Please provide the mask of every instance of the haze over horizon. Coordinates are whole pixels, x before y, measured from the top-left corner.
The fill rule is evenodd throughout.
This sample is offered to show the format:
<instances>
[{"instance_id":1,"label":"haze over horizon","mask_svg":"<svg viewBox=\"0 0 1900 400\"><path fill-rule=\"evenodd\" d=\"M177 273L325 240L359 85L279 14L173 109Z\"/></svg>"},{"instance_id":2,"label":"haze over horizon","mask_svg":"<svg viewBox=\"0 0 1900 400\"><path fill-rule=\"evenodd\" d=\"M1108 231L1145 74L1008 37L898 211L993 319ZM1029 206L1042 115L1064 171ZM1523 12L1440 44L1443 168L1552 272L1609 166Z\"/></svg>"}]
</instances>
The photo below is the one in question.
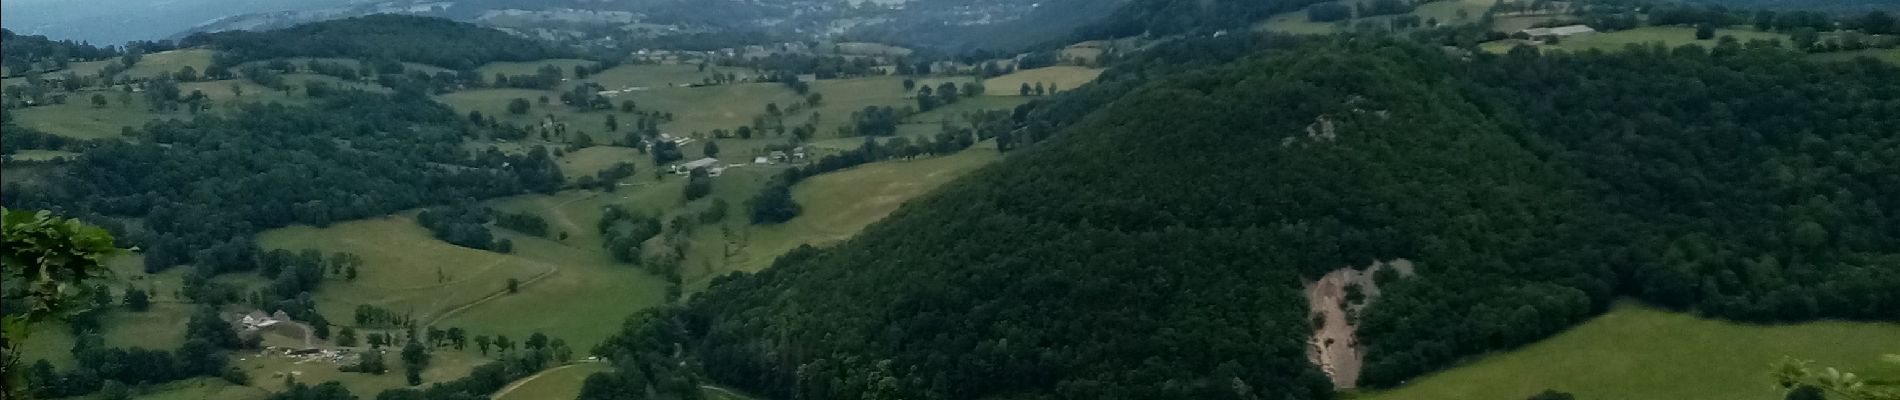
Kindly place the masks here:
<instances>
[{"instance_id":1,"label":"haze over horizon","mask_svg":"<svg viewBox=\"0 0 1900 400\"><path fill-rule=\"evenodd\" d=\"M7 29L23 35L43 35L55 40L74 40L99 45L121 45L129 41L166 39L200 24L228 16L251 13L315 9L350 4L351 0L10 0L0 3L0 11Z\"/></svg>"}]
</instances>

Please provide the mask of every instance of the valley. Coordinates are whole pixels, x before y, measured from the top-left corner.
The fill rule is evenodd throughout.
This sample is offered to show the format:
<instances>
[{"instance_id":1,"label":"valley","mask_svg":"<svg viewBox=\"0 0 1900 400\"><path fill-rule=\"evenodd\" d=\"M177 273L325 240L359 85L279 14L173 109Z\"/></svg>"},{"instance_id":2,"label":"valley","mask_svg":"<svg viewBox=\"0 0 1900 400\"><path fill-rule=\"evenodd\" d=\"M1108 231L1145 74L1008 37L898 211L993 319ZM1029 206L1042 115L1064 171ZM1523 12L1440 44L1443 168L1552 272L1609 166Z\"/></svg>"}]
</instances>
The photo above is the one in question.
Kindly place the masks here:
<instances>
[{"instance_id":1,"label":"valley","mask_svg":"<svg viewBox=\"0 0 1900 400\"><path fill-rule=\"evenodd\" d=\"M6 31L0 88L0 202L6 209L7 395L22 398L304 400L586 399L1612 399L1616 398L1885 400L1900 391L1900 271L1899 187L1900 20L1847 5L1749 9L1595 0L998 1L615 3L516 0L437 4L402 0L222 18L185 37L103 46Z\"/></svg>"}]
</instances>

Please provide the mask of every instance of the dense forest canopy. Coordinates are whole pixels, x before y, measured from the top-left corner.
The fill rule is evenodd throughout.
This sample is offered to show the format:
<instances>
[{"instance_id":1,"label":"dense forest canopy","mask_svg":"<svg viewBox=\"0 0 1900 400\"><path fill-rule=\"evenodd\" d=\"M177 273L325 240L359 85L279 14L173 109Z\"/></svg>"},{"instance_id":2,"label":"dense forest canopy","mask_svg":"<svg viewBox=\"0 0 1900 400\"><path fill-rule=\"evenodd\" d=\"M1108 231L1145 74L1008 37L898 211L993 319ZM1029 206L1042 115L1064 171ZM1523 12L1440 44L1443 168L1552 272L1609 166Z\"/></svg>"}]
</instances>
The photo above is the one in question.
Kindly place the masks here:
<instances>
[{"instance_id":1,"label":"dense forest canopy","mask_svg":"<svg viewBox=\"0 0 1900 400\"><path fill-rule=\"evenodd\" d=\"M385 59L426 64L460 70L472 69L486 63L501 61L529 61L568 56L567 51L551 47L543 43L497 30L443 19L386 14L312 23L284 29L263 32L233 31L193 34L180 43L185 46L207 46L220 50L220 65L234 65L242 62L294 57L336 57Z\"/></svg>"},{"instance_id":2,"label":"dense forest canopy","mask_svg":"<svg viewBox=\"0 0 1900 400\"><path fill-rule=\"evenodd\" d=\"M1383 388L1475 355L1540 339L1602 311L1618 296L1747 322L1830 318L1894 320L1900 296L1900 180L1900 69L1873 61L1812 64L1793 51L1760 44L1543 55L1529 51L1459 60L1438 49L1361 39L1302 45L1252 39L1189 40L1178 45L1187 65L1242 58L1210 70L1132 60L1104 84L1016 114L1032 138L1043 128L1058 133L897 212L856 238L831 249L794 251L760 273L722 278L687 305L638 320L597 353L637 352L682 345L712 379L777 398L1327 398L1331 387L1303 355L1309 324L1299 284L1333 269L1398 258L1417 262L1418 277L1394 281L1362 318L1361 339L1370 348L1362 384ZM1264 56L1192 49L1235 45L1268 46Z\"/></svg>"}]
</instances>

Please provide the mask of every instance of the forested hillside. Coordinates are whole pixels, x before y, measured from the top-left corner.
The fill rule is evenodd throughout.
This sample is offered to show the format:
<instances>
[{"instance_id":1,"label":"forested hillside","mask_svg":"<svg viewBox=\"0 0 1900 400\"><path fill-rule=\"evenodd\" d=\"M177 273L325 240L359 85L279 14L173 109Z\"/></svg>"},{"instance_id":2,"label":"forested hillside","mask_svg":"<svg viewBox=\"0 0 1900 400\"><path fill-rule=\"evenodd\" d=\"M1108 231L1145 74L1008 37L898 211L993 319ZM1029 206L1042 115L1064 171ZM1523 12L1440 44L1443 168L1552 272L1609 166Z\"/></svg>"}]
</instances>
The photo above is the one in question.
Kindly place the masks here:
<instances>
[{"instance_id":1,"label":"forested hillside","mask_svg":"<svg viewBox=\"0 0 1900 400\"><path fill-rule=\"evenodd\" d=\"M1619 295L1722 318L1769 322L1826 318L1894 320L1900 301L1900 180L1900 69L1873 62L1812 64L1781 48L1739 45L1554 56L1525 52L1458 60L1434 48L1360 41L1294 45L1237 39L1182 43L1185 52L1200 46L1269 46L1267 53L1201 72L1136 62L1104 77L1109 83L1018 114L1033 141L1043 129L1055 135L892 215L859 237L832 249L794 251L761 273L724 278L687 305L636 321L597 353L625 357L666 357L677 342L713 380L777 398L1327 398L1331 387L1302 354L1310 324L1299 283L1333 269L1400 257L1417 262L1417 278L1382 280L1382 298L1362 315L1360 339L1369 349L1363 385L1387 387L1470 356L1543 338L1604 310ZM1235 52L1198 52L1184 63L1217 62ZM610 393L604 381L588 390Z\"/></svg>"},{"instance_id":2,"label":"forested hillside","mask_svg":"<svg viewBox=\"0 0 1900 400\"><path fill-rule=\"evenodd\" d=\"M234 31L195 34L181 41L183 46L207 46L221 51L220 65L234 65L241 62L293 57L340 57L382 59L420 63L460 70L472 69L485 63L501 61L525 61L561 57L566 53L540 42L491 29L444 19L384 14L306 24L284 29L262 32Z\"/></svg>"}]
</instances>

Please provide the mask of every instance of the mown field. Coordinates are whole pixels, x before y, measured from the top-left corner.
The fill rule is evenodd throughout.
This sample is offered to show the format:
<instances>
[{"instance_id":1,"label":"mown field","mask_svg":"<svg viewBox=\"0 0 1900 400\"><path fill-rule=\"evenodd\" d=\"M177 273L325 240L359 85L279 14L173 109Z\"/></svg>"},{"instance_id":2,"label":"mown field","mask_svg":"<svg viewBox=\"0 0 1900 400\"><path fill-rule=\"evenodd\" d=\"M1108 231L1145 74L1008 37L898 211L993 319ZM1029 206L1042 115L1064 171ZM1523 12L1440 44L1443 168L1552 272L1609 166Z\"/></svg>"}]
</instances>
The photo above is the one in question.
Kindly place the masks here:
<instances>
[{"instance_id":1,"label":"mown field","mask_svg":"<svg viewBox=\"0 0 1900 400\"><path fill-rule=\"evenodd\" d=\"M1087 83L1091 82L1102 73L1103 69L1073 66L1053 66L1041 68L1022 70L984 80L986 94L996 96L1019 96L1021 86L1027 84L1032 87L1040 83L1046 88L1053 86L1057 91L1073 89Z\"/></svg>"},{"instance_id":2,"label":"mown field","mask_svg":"<svg viewBox=\"0 0 1900 400\"><path fill-rule=\"evenodd\" d=\"M695 287L700 287L715 276L734 271L757 271L770 265L771 259L803 244L825 245L846 239L894 211L906 201L925 194L952 180L1000 158L992 143L985 142L957 154L930 158L883 161L813 177L793 187L793 197L804 209L799 216L782 224L745 226L729 240L722 232L703 230L695 234L693 250L689 253L686 278Z\"/></svg>"},{"instance_id":3,"label":"mown field","mask_svg":"<svg viewBox=\"0 0 1900 400\"><path fill-rule=\"evenodd\" d=\"M612 370L611 366L605 363L590 362L567 365L553 368L511 384L494 394L493 399L502 400L572 399L577 397L581 390L583 381L591 374Z\"/></svg>"},{"instance_id":4,"label":"mown field","mask_svg":"<svg viewBox=\"0 0 1900 400\"><path fill-rule=\"evenodd\" d=\"M210 65L215 51L207 49L181 49L142 55L141 59L130 68L121 73L121 77L146 78L179 72L183 67L192 67L198 74L202 74Z\"/></svg>"},{"instance_id":5,"label":"mown field","mask_svg":"<svg viewBox=\"0 0 1900 400\"><path fill-rule=\"evenodd\" d=\"M1900 365L1879 362L1879 355L1900 352L1900 324L1821 322L1769 326L1737 324L1659 310L1633 303L1621 303L1610 312L1553 337L1513 351L1486 356L1450 370L1426 376L1392 390L1364 394L1355 398L1365 400L1522 399L1548 389L1572 393L1581 399L1771 400L1782 397L1771 389L1770 365L1783 357L1815 360L1818 366L1831 366L1873 377L1900 377Z\"/></svg>"}]
</instances>

